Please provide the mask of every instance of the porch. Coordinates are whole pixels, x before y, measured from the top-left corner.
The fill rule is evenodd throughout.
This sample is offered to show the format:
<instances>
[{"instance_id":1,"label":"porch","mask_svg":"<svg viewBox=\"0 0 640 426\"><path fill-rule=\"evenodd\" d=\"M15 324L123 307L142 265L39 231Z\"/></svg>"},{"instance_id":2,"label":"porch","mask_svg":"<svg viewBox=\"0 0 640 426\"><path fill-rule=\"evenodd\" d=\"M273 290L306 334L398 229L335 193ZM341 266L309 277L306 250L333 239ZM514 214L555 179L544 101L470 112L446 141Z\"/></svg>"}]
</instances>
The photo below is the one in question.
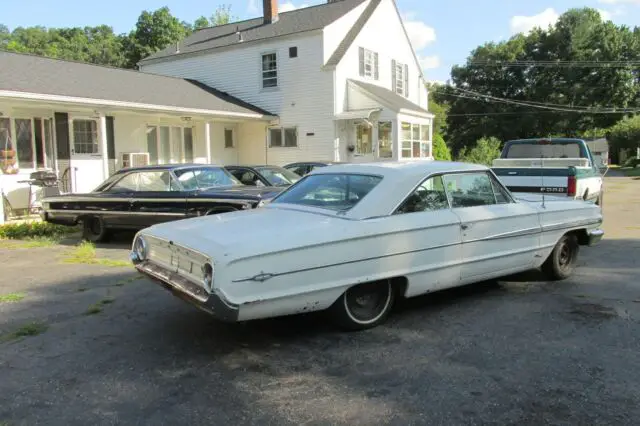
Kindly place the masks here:
<instances>
[{"instance_id":1,"label":"porch","mask_svg":"<svg viewBox=\"0 0 640 426\"><path fill-rule=\"evenodd\" d=\"M334 119L336 128L335 161L359 162L417 160L433 160L432 139L432 126L434 115L389 90L379 86L354 80L348 80L345 110L335 115Z\"/></svg>"},{"instance_id":2,"label":"porch","mask_svg":"<svg viewBox=\"0 0 640 426\"><path fill-rule=\"evenodd\" d=\"M29 187L30 173L46 170L54 171L59 180L58 191L63 192L89 192L117 170L128 166L169 163L205 163L230 164L266 162L264 149L267 121L215 116L191 116L167 113L143 113L135 111L98 109L37 103L6 102L0 101L0 162L1 166L0 185L4 199L15 213L21 214L43 194L43 187Z\"/></svg>"}]
</instances>

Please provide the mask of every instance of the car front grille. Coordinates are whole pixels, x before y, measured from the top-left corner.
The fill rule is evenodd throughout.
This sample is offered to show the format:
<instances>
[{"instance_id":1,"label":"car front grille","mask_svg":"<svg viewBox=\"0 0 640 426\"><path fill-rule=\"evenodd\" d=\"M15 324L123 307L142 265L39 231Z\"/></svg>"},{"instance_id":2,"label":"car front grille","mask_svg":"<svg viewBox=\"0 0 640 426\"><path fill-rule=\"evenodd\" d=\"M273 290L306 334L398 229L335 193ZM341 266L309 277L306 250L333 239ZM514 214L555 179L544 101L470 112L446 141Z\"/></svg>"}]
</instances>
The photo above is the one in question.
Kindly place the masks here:
<instances>
[{"instance_id":1,"label":"car front grille","mask_svg":"<svg viewBox=\"0 0 640 426\"><path fill-rule=\"evenodd\" d=\"M203 265L209 261L207 257L196 251L174 243L146 235L144 237L147 243L148 254L147 255L147 261L151 262L179 275L184 278L202 287L203 287L203 273L202 269Z\"/></svg>"}]
</instances>

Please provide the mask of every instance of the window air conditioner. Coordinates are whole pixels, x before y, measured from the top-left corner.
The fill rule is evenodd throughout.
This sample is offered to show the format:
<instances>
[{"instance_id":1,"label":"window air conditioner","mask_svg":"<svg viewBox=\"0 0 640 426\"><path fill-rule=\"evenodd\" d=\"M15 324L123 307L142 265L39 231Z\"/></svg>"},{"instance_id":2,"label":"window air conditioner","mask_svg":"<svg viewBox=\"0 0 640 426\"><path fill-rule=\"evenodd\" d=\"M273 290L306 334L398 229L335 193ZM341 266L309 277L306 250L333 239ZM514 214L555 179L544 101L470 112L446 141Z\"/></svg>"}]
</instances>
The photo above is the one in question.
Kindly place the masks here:
<instances>
[{"instance_id":1,"label":"window air conditioner","mask_svg":"<svg viewBox=\"0 0 640 426\"><path fill-rule=\"evenodd\" d=\"M148 152L140 152L136 153L122 153L122 168L144 166L149 165L150 161L150 157Z\"/></svg>"}]
</instances>

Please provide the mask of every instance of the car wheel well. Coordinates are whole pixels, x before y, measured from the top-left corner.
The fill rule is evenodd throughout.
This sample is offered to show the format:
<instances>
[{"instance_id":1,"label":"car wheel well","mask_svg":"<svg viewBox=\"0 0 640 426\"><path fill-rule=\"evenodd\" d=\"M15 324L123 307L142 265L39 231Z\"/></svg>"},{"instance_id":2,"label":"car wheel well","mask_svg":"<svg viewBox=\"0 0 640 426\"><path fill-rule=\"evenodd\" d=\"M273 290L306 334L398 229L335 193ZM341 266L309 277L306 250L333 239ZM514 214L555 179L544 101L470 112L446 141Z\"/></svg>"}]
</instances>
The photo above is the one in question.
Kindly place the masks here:
<instances>
[{"instance_id":1,"label":"car wheel well","mask_svg":"<svg viewBox=\"0 0 640 426\"><path fill-rule=\"evenodd\" d=\"M238 210L232 207L217 207L209 210L205 213L206 216L210 215L224 213L232 212Z\"/></svg>"},{"instance_id":2,"label":"car wheel well","mask_svg":"<svg viewBox=\"0 0 640 426\"><path fill-rule=\"evenodd\" d=\"M589 243L589 236L586 228L581 228L583 229L574 230L567 233L566 235L575 235L577 239L579 245L588 245Z\"/></svg>"}]
</instances>

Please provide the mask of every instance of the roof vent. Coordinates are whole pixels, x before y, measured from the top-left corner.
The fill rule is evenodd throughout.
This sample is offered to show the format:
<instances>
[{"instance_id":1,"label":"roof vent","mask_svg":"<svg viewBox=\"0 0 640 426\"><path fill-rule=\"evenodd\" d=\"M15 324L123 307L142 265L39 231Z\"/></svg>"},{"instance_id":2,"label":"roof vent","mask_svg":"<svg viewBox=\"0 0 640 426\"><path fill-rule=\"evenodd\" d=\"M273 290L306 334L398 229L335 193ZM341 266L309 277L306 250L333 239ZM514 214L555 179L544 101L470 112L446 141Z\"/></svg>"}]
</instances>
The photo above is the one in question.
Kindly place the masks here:
<instances>
[{"instance_id":1,"label":"roof vent","mask_svg":"<svg viewBox=\"0 0 640 426\"><path fill-rule=\"evenodd\" d=\"M238 38L238 42L242 42L243 41L242 34L239 29L239 26L236 26L236 34Z\"/></svg>"}]
</instances>

